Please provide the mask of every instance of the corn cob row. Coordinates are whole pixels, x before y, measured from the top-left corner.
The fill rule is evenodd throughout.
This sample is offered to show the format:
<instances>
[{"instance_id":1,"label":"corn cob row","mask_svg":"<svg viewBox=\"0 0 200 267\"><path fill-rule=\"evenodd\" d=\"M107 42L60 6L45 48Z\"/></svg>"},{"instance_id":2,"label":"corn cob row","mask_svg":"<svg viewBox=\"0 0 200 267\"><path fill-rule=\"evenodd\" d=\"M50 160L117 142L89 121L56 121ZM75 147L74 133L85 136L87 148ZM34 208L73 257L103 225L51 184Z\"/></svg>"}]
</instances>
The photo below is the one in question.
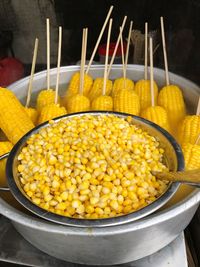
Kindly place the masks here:
<instances>
[{"instance_id":1,"label":"corn cob row","mask_svg":"<svg viewBox=\"0 0 200 267\"><path fill-rule=\"evenodd\" d=\"M38 121L38 125L42 123L50 120L63 115L67 114L67 112L65 108L66 107L60 107L60 105L58 104L53 104L55 103L51 104L50 104L44 107L43 108L41 111Z\"/></svg>"},{"instance_id":2,"label":"corn cob row","mask_svg":"<svg viewBox=\"0 0 200 267\"><path fill-rule=\"evenodd\" d=\"M111 96L106 96L106 95L104 96L102 95L94 99L91 105L91 109L94 110L98 110L103 111L101 110L108 111L112 111L113 109L113 100Z\"/></svg>"},{"instance_id":3,"label":"corn cob row","mask_svg":"<svg viewBox=\"0 0 200 267\"><path fill-rule=\"evenodd\" d=\"M150 84L150 80L139 80L135 85L135 90L139 97L140 101L141 110L143 110L150 106L151 106L151 95ZM154 101L155 105L157 105L158 89L158 87L154 80L153 84L154 94Z\"/></svg>"},{"instance_id":4,"label":"corn cob row","mask_svg":"<svg viewBox=\"0 0 200 267\"><path fill-rule=\"evenodd\" d=\"M185 165L187 170L200 169L200 145L187 143L185 143L182 145L182 149L184 154L185 161Z\"/></svg>"},{"instance_id":5,"label":"corn cob row","mask_svg":"<svg viewBox=\"0 0 200 267\"><path fill-rule=\"evenodd\" d=\"M88 99L89 97L90 101L92 101L96 98L100 96L101 96L102 92L103 84L103 78L96 78L94 82L90 91L89 90ZM106 95L110 95L110 94L112 90L112 81L107 79L106 84Z\"/></svg>"},{"instance_id":6,"label":"corn cob row","mask_svg":"<svg viewBox=\"0 0 200 267\"><path fill-rule=\"evenodd\" d=\"M119 78L115 80L113 86L112 92L112 96L115 97L115 96L118 92L119 90L123 89L127 89L134 90L134 82L131 80L127 78L123 79L125 78Z\"/></svg>"},{"instance_id":7,"label":"corn cob row","mask_svg":"<svg viewBox=\"0 0 200 267\"><path fill-rule=\"evenodd\" d=\"M24 109L24 108L13 93L9 90L5 88L0 87L0 100L1 98L0 105L0 127L7 137L10 142L14 144L25 134L33 128L34 128L34 124L33 123L28 116Z\"/></svg>"},{"instance_id":8,"label":"corn cob row","mask_svg":"<svg viewBox=\"0 0 200 267\"><path fill-rule=\"evenodd\" d=\"M55 102L55 91L52 89L48 89L50 90L44 90L40 91L40 92L37 98L37 109L39 113L40 113L43 107L53 103ZM60 97L58 97L58 104L60 104Z\"/></svg>"},{"instance_id":9,"label":"corn cob row","mask_svg":"<svg viewBox=\"0 0 200 267\"><path fill-rule=\"evenodd\" d=\"M196 141L200 132L200 115L188 115L190 116L186 116L184 120L179 124L178 131L178 141L181 143L179 144L186 143L195 144Z\"/></svg>"},{"instance_id":10,"label":"corn cob row","mask_svg":"<svg viewBox=\"0 0 200 267\"><path fill-rule=\"evenodd\" d=\"M159 93L158 98L158 105L159 105L165 108L168 114L170 123L173 131L174 130L175 130L177 126L184 118L186 114L186 110L184 101L183 97L182 92L179 87L178 87L174 85L171 85L163 87Z\"/></svg>"}]
</instances>

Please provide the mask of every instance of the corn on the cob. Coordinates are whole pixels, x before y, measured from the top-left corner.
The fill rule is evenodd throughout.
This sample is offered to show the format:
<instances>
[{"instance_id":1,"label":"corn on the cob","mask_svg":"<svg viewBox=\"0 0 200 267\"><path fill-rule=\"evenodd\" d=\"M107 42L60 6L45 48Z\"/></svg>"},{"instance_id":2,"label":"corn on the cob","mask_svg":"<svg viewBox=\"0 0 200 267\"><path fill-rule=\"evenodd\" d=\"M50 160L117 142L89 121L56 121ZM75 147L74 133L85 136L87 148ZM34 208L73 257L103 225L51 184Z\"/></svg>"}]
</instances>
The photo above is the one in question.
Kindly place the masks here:
<instances>
[{"instance_id":1,"label":"corn on the cob","mask_svg":"<svg viewBox=\"0 0 200 267\"><path fill-rule=\"evenodd\" d=\"M180 144L184 143L188 143L195 144L196 141L200 132L200 115L189 115L184 118L184 119L179 125L178 129L178 133L177 138Z\"/></svg>"},{"instance_id":2,"label":"corn on the cob","mask_svg":"<svg viewBox=\"0 0 200 267\"><path fill-rule=\"evenodd\" d=\"M151 95L150 84L150 80L139 80L135 85L135 90L138 95L140 100L141 110L143 110L150 106L151 106ZM153 87L154 85L154 101L155 105L157 105L158 89L157 85L154 80Z\"/></svg>"},{"instance_id":3,"label":"corn on the cob","mask_svg":"<svg viewBox=\"0 0 200 267\"><path fill-rule=\"evenodd\" d=\"M37 109L40 114L42 108L47 105L51 104L55 102L55 90L51 89L47 90L44 90L40 91L40 92L37 98ZM58 95L58 102L60 105L60 98Z\"/></svg>"},{"instance_id":4,"label":"corn on the cob","mask_svg":"<svg viewBox=\"0 0 200 267\"><path fill-rule=\"evenodd\" d=\"M182 120L183 120L186 114L186 110L184 101L183 96L181 91L178 86L172 85L167 86L163 87L159 93L158 98L158 105L164 107L166 110L168 114L169 120L171 126L172 132L176 128L178 123Z\"/></svg>"},{"instance_id":5,"label":"corn on the cob","mask_svg":"<svg viewBox=\"0 0 200 267\"><path fill-rule=\"evenodd\" d=\"M60 107L60 105L58 104L52 103L54 104L50 104L42 108L40 115L38 119L38 125L42 123L50 120L63 115L67 114L67 112L65 108L66 107Z\"/></svg>"},{"instance_id":6,"label":"corn on the cob","mask_svg":"<svg viewBox=\"0 0 200 267\"><path fill-rule=\"evenodd\" d=\"M155 123L169 132L170 132L170 127L167 113L165 109L163 107L159 106L151 106L145 109L141 112L141 117L142 117Z\"/></svg>"},{"instance_id":7,"label":"corn on the cob","mask_svg":"<svg viewBox=\"0 0 200 267\"><path fill-rule=\"evenodd\" d=\"M106 96L106 95L104 96L102 95L98 97L93 100L91 106L91 110L112 111L113 109L113 100L111 96Z\"/></svg>"},{"instance_id":8,"label":"corn on the cob","mask_svg":"<svg viewBox=\"0 0 200 267\"><path fill-rule=\"evenodd\" d=\"M72 96L76 95L72 93L67 90L63 98L61 98L61 105L65 107L67 107L67 104L71 96Z\"/></svg>"},{"instance_id":9,"label":"corn on the cob","mask_svg":"<svg viewBox=\"0 0 200 267\"><path fill-rule=\"evenodd\" d=\"M76 72L72 77L69 84L67 91L68 91L73 94L78 94L80 85L80 73L78 72ZM84 78L83 93L84 96L88 96L88 94L92 86L93 80L91 76L87 74L84 74Z\"/></svg>"},{"instance_id":10,"label":"corn on the cob","mask_svg":"<svg viewBox=\"0 0 200 267\"><path fill-rule=\"evenodd\" d=\"M5 168L6 164L6 159L2 160L0 160L0 186L2 187L6 186L7 183L6 182ZM7 141L1 141L0 144L0 156L7 153L11 150L13 146L11 142Z\"/></svg>"},{"instance_id":11,"label":"corn on the cob","mask_svg":"<svg viewBox=\"0 0 200 267\"><path fill-rule=\"evenodd\" d=\"M185 163L185 167L187 170L200 169L200 145L187 143L184 143L182 146L183 153L184 155Z\"/></svg>"},{"instance_id":12,"label":"corn on the cob","mask_svg":"<svg viewBox=\"0 0 200 267\"><path fill-rule=\"evenodd\" d=\"M25 134L33 128L34 128L34 124L33 123L26 113L23 106L21 104L15 95L9 90L5 88L0 87L0 127L7 137L9 141L13 143L14 144Z\"/></svg>"},{"instance_id":13,"label":"corn on the cob","mask_svg":"<svg viewBox=\"0 0 200 267\"><path fill-rule=\"evenodd\" d=\"M131 80L127 78L123 79L125 78L119 78L115 80L113 86L112 92L112 96L115 97L115 96L118 92L119 90L124 89L128 89L133 90L134 88L134 82Z\"/></svg>"},{"instance_id":14,"label":"corn on the cob","mask_svg":"<svg viewBox=\"0 0 200 267\"><path fill-rule=\"evenodd\" d=\"M123 112L135 115L139 115L140 111L140 106L139 97L133 90L127 89L122 89L121 91L120 89L113 99L114 103L113 105L114 107L114 111Z\"/></svg>"},{"instance_id":15,"label":"corn on the cob","mask_svg":"<svg viewBox=\"0 0 200 267\"><path fill-rule=\"evenodd\" d=\"M30 108L25 107L25 111L34 124L35 125L36 125L38 116L38 111L34 108L28 107Z\"/></svg>"},{"instance_id":16,"label":"corn on the cob","mask_svg":"<svg viewBox=\"0 0 200 267\"><path fill-rule=\"evenodd\" d=\"M103 78L96 78L89 92L88 97L91 100L89 101L93 101L96 98L100 96L101 96L102 92L103 84ZM112 82L111 80L107 80L106 83L106 90L105 95L110 95L110 94L112 90Z\"/></svg>"},{"instance_id":17,"label":"corn on the cob","mask_svg":"<svg viewBox=\"0 0 200 267\"><path fill-rule=\"evenodd\" d=\"M69 100L67 104L67 109L68 113L72 113L85 111L89 111L90 109L90 100L85 96L78 94L76 94L69 98Z\"/></svg>"}]
</instances>

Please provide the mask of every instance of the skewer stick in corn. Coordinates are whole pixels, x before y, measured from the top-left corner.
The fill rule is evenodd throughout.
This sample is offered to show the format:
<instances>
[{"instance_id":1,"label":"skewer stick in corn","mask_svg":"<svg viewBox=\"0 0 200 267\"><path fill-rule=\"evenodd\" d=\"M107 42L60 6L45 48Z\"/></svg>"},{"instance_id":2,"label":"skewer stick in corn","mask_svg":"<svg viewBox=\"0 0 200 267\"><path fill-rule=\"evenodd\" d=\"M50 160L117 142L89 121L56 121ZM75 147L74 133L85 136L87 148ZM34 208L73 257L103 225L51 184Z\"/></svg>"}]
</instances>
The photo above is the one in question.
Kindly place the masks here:
<instances>
[{"instance_id":1,"label":"skewer stick in corn","mask_svg":"<svg viewBox=\"0 0 200 267\"><path fill-rule=\"evenodd\" d=\"M28 108L30 104L30 100L32 92L32 86L33 80L35 69L36 62L38 49L38 45L39 41L37 37L35 40L34 50L32 62L31 72L29 81L28 90L26 102L25 107Z\"/></svg>"},{"instance_id":2,"label":"skewer stick in corn","mask_svg":"<svg viewBox=\"0 0 200 267\"><path fill-rule=\"evenodd\" d=\"M114 81L113 89L112 92L112 96L115 97L119 90L124 89L128 89L133 90L134 88L134 82L131 80L126 78L126 74L128 58L130 42L131 33L132 29L132 21L131 21L129 29L129 34L127 44L126 55L124 60L124 58L123 38L121 34L121 44L122 60L123 74L123 78L119 78ZM120 26L120 30L121 32L121 28Z\"/></svg>"},{"instance_id":3,"label":"skewer stick in corn","mask_svg":"<svg viewBox=\"0 0 200 267\"><path fill-rule=\"evenodd\" d=\"M199 144L200 138L200 134L199 134L195 143L197 146Z\"/></svg>"},{"instance_id":4,"label":"skewer stick in corn","mask_svg":"<svg viewBox=\"0 0 200 267\"><path fill-rule=\"evenodd\" d=\"M59 84L60 76L60 72L61 56L62 40L62 28L60 25L59 30L59 35L58 50L57 66L57 75L56 82L55 97L55 104L59 103L58 102L58 92Z\"/></svg>"},{"instance_id":5,"label":"skewer stick in corn","mask_svg":"<svg viewBox=\"0 0 200 267\"><path fill-rule=\"evenodd\" d=\"M40 114L42 108L47 105L55 103L55 91L54 89L50 89L50 31L49 20L47 17L46 21L47 39L47 89L41 90L37 98L37 109ZM57 102L60 103L60 98L59 96Z\"/></svg>"},{"instance_id":6,"label":"skewer stick in corn","mask_svg":"<svg viewBox=\"0 0 200 267\"><path fill-rule=\"evenodd\" d=\"M108 61L109 51L110 39L112 24L112 19L110 19L108 32L106 50L105 64L104 73L103 84L102 91L102 95L96 98L92 101L92 109L95 110L99 110L112 111L113 109L113 100L111 96L106 95L106 85L108 81L107 78L107 73Z\"/></svg>"},{"instance_id":7,"label":"skewer stick in corn","mask_svg":"<svg viewBox=\"0 0 200 267\"><path fill-rule=\"evenodd\" d=\"M155 105L154 90L154 83L153 85L154 81L153 66L153 42L151 36L150 39L150 83L151 99L151 104L153 108Z\"/></svg>"},{"instance_id":8,"label":"skewer stick in corn","mask_svg":"<svg viewBox=\"0 0 200 267\"><path fill-rule=\"evenodd\" d=\"M196 115L200 115L200 98L199 96L198 103L196 113Z\"/></svg>"},{"instance_id":9,"label":"skewer stick in corn","mask_svg":"<svg viewBox=\"0 0 200 267\"><path fill-rule=\"evenodd\" d=\"M146 21L145 26L145 55L144 70L144 79L147 80L148 70L148 61L147 57L148 51L148 24Z\"/></svg>"},{"instance_id":10,"label":"skewer stick in corn","mask_svg":"<svg viewBox=\"0 0 200 267\"><path fill-rule=\"evenodd\" d=\"M80 76L79 93L77 94L72 95L68 100L67 104L66 102L68 113L72 113L76 112L87 111L90 109L90 101L87 97L83 95L84 81L84 77L85 61L87 45L87 29L83 29L82 42L81 62L80 72Z\"/></svg>"},{"instance_id":11,"label":"skewer stick in corn","mask_svg":"<svg viewBox=\"0 0 200 267\"><path fill-rule=\"evenodd\" d=\"M126 50L125 61L125 68L124 66L125 70L125 78L126 76L127 69L128 59L129 53L130 43L131 35L132 31L133 21L131 21L130 24L128 37Z\"/></svg>"},{"instance_id":12,"label":"skewer stick in corn","mask_svg":"<svg viewBox=\"0 0 200 267\"><path fill-rule=\"evenodd\" d=\"M49 105L44 106L41 110L40 115L38 120L38 124L45 122L60 116L67 114L67 112L65 108L60 106L58 103L58 94L59 84L60 68L61 56L62 38L62 27L59 27L59 36L58 49L57 68L57 73L56 86L55 95L55 99L54 103L50 103Z\"/></svg>"},{"instance_id":13,"label":"skewer stick in corn","mask_svg":"<svg viewBox=\"0 0 200 267\"><path fill-rule=\"evenodd\" d=\"M164 26L163 17L160 17L161 27L162 43L163 47L164 63L165 69L165 73L166 85L168 86L170 84L169 81L168 63L167 58L166 46L165 35Z\"/></svg>"},{"instance_id":14,"label":"skewer stick in corn","mask_svg":"<svg viewBox=\"0 0 200 267\"><path fill-rule=\"evenodd\" d=\"M49 18L47 18L46 21L46 27L47 43L47 90L51 89L50 88L50 25Z\"/></svg>"},{"instance_id":15,"label":"skewer stick in corn","mask_svg":"<svg viewBox=\"0 0 200 267\"><path fill-rule=\"evenodd\" d=\"M34 124L36 124L37 119L38 115L37 109L29 107L30 103L31 96L32 92L32 86L33 80L35 69L36 62L38 49L38 45L39 41L37 37L35 40L35 42L33 55L31 71L29 82L27 96L25 107L25 110L28 116L30 117Z\"/></svg>"},{"instance_id":16,"label":"skewer stick in corn","mask_svg":"<svg viewBox=\"0 0 200 267\"><path fill-rule=\"evenodd\" d=\"M115 57L118 47L122 33L127 19L127 16L125 16L123 20L123 22L120 28L119 35L117 39L117 40L113 54L110 62L108 70L108 74L107 76L108 78L112 67L112 65L114 61Z\"/></svg>"},{"instance_id":17,"label":"skewer stick in corn","mask_svg":"<svg viewBox=\"0 0 200 267\"><path fill-rule=\"evenodd\" d=\"M88 74L89 71L95 55L100 42L106 27L106 26L108 22L113 9L113 6L111 6L108 13L103 25L100 33L95 46L92 54L90 59L86 70L86 74Z\"/></svg>"},{"instance_id":18,"label":"skewer stick in corn","mask_svg":"<svg viewBox=\"0 0 200 267\"><path fill-rule=\"evenodd\" d=\"M162 107L158 106L155 105L155 101L154 90L155 90L154 85L153 65L153 42L151 37L149 41L150 51L150 84L151 102L151 106L143 110L141 114L142 117L155 123L162 127L168 131L170 131L169 121L168 118L166 110Z\"/></svg>"}]
</instances>

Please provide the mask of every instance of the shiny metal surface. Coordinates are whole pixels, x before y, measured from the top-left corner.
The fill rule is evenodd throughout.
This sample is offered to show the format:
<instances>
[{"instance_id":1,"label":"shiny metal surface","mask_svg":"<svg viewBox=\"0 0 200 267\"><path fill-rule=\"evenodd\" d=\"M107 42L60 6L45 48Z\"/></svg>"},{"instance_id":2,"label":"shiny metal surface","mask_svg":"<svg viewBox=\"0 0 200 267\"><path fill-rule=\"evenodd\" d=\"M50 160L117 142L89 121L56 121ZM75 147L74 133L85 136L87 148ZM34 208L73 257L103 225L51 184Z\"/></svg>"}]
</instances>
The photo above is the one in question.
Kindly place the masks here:
<instances>
[{"instance_id":1,"label":"shiny metal surface","mask_svg":"<svg viewBox=\"0 0 200 267\"><path fill-rule=\"evenodd\" d=\"M17 167L19 163L17 159L19 154L32 134L38 133L41 129L49 126L50 124L46 122L30 131L23 137L18 142L11 151L7 160L6 169L7 182L12 193L17 200L26 208L38 216L50 221L61 224L70 226L87 227L102 227L118 225L129 223L144 217L154 212L165 204L174 194L179 187L179 183L175 182L169 184L166 191L152 203L137 211L121 216L115 218L95 219L90 220L86 219L71 218L53 213L45 210L34 204L24 191L19 180L18 175ZM132 123L136 125L156 138L159 142L161 147L166 151L164 159L170 170L175 171L180 171L184 169L184 161L182 152L180 147L173 137L166 131L155 124L142 118L136 116L132 116ZM73 117L88 115L97 116L104 114L105 115L114 115L118 117L125 118L131 115L114 112L104 112L94 111L92 112L85 112L65 115L53 120L55 121L66 120Z\"/></svg>"},{"instance_id":2,"label":"shiny metal surface","mask_svg":"<svg viewBox=\"0 0 200 267\"><path fill-rule=\"evenodd\" d=\"M158 211L143 219L130 223L119 226L115 226L99 228L87 228L71 227L54 224L35 217L18 210L10 205L0 198L0 213L10 219L17 230L32 244L41 250L57 258L71 262L94 265L105 265L125 263L140 259L154 253L167 245L181 233L189 223L193 216L199 204L200 198L200 191L197 189L182 200L170 207ZM170 73L170 80L182 88L189 110L194 113L197 105L200 90L195 84L177 75ZM25 96L28 82L28 77L14 84L10 87L22 100ZM127 77L136 80L143 78L143 66L133 65L129 65L127 71ZM80 68L76 66L70 66L61 68L61 84L66 84L69 80L73 72ZM35 75L33 86L36 92L46 86L46 71ZM155 68L154 74L159 86L164 85L164 71ZM122 67L116 64L111 72L111 80L123 75L122 74ZM95 66L90 70L93 77L103 76L103 66ZM56 77L56 68L51 71L51 80L52 86L55 85Z\"/></svg>"}]
</instances>

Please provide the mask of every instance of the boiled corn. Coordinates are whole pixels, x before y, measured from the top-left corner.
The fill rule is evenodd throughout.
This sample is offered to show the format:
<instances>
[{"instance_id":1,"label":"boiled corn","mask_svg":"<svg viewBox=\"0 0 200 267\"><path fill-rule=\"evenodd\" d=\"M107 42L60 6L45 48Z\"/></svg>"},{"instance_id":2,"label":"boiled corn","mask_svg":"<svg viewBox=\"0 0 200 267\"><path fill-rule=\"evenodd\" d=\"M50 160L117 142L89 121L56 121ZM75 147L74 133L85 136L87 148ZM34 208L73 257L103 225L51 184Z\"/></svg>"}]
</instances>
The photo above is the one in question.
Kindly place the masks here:
<instances>
[{"instance_id":1,"label":"boiled corn","mask_svg":"<svg viewBox=\"0 0 200 267\"><path fill-rule=\"evenodd\" d=\"M34 108L29 107L25 107L25 111L33 123L35 125L36 125L38 117L38 111Z\"/></svg>"},{"instance_id":2,"label":"boiled corn","mask_svg":"<svg viewBox=\"0 0 200 267\"><path fill-rule=\"evenodd\" d=\"M171 85L163 87L159 93L158 98L158 105L164 107L166 110L168 114L170 124L171 124L172 131L174 131L175 133L178 124L183 120L186 114L186 110L184 101L183 97L182 92L177 86L173 85Z\"/></svg>"},{"instance_id":3,"label":"boiled corn","mask_svg":"<svg viewBox=\"0 0 200 267\"><path fill-rule=\"evenodd\" d=\"M158 106L150 106L141 112L141 117L142 117L157 124L161 127L170 132L170 127L168 117L166 110L162 107Z\"/></svg>"},{"instance_id":4,"label":"boiled corn","mask_svg":"<svg viewBox=\"0 0 200 267\"><path fill-rule=\"evenodd\" d=\"M102 95L103 82L103 78L96 78L89 92L88 97L91 100L89 101L93 101L96 98ZM111 80L107 80L106 83L106 88L105 95L110 95L110 94L112 90L112 82Z\"/></svg>"},{"instance_id":5,"label":"boiled corn","mask_svg":"<svg viewBox=\"0 0 200 267\"><path fill-rule=\"evenodd\" d=\"M182 146L182 148L184 156L185 162L185 166L186 170L189 170L200 169L200 145L187 143L184 143Z\"/></svg>"},{"instance_id":6,"label":"boiled corn","mask_svg":"<svg viewBox=\"0 0 200 267\"><path fill-rule=\"evenodd\" d=\"M134 115L139 115L140 111L140 107L139 96L132 90L126 89L122 89L124 90L119 90L118 92L113 99L113 107L114 111L128 113Z\"/></svg>"},{"instance_id":7,"label":"boiled corn","mask_svg":"<svg viewBox=\"0 0 200 267\"><path fill-rule=\"evenodd\" d=\"M5 171L6 163L6 159L2 159L4 160L0 160L0 187L5 187L7 185ZM0 156L2 156L2 155L7 153L11 150L13 146L11 142L7 141L1 141L0 144Z\"/></svg>"},{"instance_id":8,"label":"boiled corn","mask_svg":"<svg viewBox=\"0 0 200 267\"><path fill-rule=\"evenodd\" d=\"M7 137L10 142L14 144L24 135L33 128L34 128L34 124L28 116L23 107L15 95L9 90L5 88L0 87L0 127Z\"/></svg>"},{"instance_id":9,"label":"boiled corn","mask_svg":"<svg viewBox=\"0 0 200 267\"><path fill-rule=\"evenodd\" d=\"M150 84L150 80L139 80L135 85L135 90L139 97L140 101L141 110L147 109L146 108L151 106L151 95ZM157 85L154 80L153 87L154 85L154 104L157 105L158 89Z\"/></svg>"},{"instance_id":10,"label":"boiled corn","mask_svg":"<svg viewBox=\"0 0 200 267\"><path fill-rule=\"evenodd\" d=\"M37 104L36 104L38 112L40 113L42 108L45 106L49 105L50 104L55 103L55 94L56 94L55 90L51 89L47 90L44 90L40 91L40 92L37 98ZM58 95L58 104L60 104L60 98Z\"/></svg>"},{"instance_id":11,"label":"boiled corn","mask_svg":"<svg viewBox=\"0 0 200 267\"><path fill-rule=\"evenodd\" d=\"M124 89L128 89L133 90L134 88L134 82L131 80L127 78L123 79L125 78L119 78L115 80L113 85L112 96L115 97L115 96L118 92L119 90Z\"/></svg>"},{"instance_id":12,"label":"boiled corn","mask_svg":"<svg viewBox=\"0 0 200 267\"><path fill-rule=\"evenodd\" d=\"M50 104L42 108L41 113L40 111L40 115L38 119L38 124L40 124L44 122L48 121L57 117L67 114L67 112L65 108L66 107L62 107L58 104L52 103L54 104Z\"/></svg>"},{"instance_id":13,"label":"boiled corn","mask_svg":"<svg viewBox=\"0 0 200 267\"><path fill-rule=\"evenodd\" d=\"M196 141L200 133L200 115L187 115L184 120L180 122L178 130L178 140L180 144L184 143L188 143L195 144Z\"/></svg>"},{"instance_id":14,"label":"boiled corn","mask_svg":"<svg viewBox=\"0 0 200 267\"><path fill-rule=\"evenodd\" d=\"M85 111L89 111L90 107L90 100L85 96L78 94L77 94L73 95L73 96L69 98L69 100L67 104L67 109L68 113L80 112Z\"/></svg>"},{"instance_id":15,"label":"boiled corn","mask_svg":"<svg viewBox=\"0 0 200 267\"><path fill-rule=\"evenodd\" d=\"M107 95L103 96L103 95L98 97L93 100L91 106L91 110L95 110L108 111L112 111L113 109L113 100L111 96L105 96Z\"/></svg>"},{"instance_id":16,"label":"boiled corn","mask_svg":"<svg viewBox=\"0 0 200 267\"><path fill-rule=\"evenodd\" d=\"M74 73L71 79L68 87L67 90L68 91L73 94L77 94L79 93L80 81L80 74L81 73L78 72ZM84 80L83 91L83 95L88 96L88 94L92 86L93 80L91 76L87 74L84 74Z\"/></svg>"}]
</instances>

